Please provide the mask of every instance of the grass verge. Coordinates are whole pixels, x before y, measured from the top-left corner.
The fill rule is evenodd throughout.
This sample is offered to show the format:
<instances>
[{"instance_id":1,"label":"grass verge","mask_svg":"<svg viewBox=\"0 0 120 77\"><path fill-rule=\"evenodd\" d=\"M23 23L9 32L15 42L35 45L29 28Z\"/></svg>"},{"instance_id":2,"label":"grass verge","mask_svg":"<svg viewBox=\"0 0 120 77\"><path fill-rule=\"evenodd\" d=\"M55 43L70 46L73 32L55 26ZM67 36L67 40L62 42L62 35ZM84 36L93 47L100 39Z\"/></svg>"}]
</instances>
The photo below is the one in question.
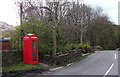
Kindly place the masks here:
<instances>
[{"instance_id":1,"label":"grass verge","mask_svg":"<svg viewBox=\"0 0 120 77\"><path fill-rule=\"evenodd\" d=\"M13 71L22 71L34 69L49 69L46 67L41 66L38 64L34 65L30 64L26 64L22 62L19 63L11 66L6 67L2 67L2 71L4 72Z\"/></svg>"}]
</instances>

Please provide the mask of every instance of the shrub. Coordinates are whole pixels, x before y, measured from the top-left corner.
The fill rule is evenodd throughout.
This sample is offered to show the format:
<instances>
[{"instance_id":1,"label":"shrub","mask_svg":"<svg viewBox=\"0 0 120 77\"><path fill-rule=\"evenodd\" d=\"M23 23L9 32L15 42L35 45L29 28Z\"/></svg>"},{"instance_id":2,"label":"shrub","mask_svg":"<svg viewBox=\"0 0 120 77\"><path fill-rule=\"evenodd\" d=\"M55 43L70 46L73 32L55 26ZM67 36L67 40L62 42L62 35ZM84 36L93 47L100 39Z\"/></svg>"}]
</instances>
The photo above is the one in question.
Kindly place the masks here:
<instances>
[{"instance_id":1,"label":"shrub","mask_svg":"<svg viewBox=\"0 0 120 77\"><path fill-rule=\"evenodd\" d=\"M99 45L98 45L94 48L97 50L101 50L103 48Z\"/></svg>"},{"instance_id":2,"label":"shrub","mask_svg":"<svg viewBox=\"0 0 120 77\"><path fill-rule=\"evenodd\" d=\"M83 46L81 45L83 44L71 44L71 48L73 49L77 49Z\"/></svg>"},{"instance_id":3,"label":"shrub","mask_svg":"<svg viewBox=\"0 0 120 77\"><path fill-rule=\"evenodd\" d=\"M65 46L65 50L70 51L72 50L72 45L70 44L66 44Z\"/></svg>"},{"instance_id":4,"label":"shrub","mask_svg":"<svg viewBox=\"0 0 120 77\"><path fill-rule=\"evenodd\" d=\"M14 51L16 50L12 51L13 50L9 51L2 51L2 66L7 66L14 65L15 64L23 61L23 52L21 51Z\"/></svg>"},{"instance_id":5,"label":"shrub","mask_svg":"<svg viewBox=\"0 0 120 77\"><path fill-rule=\"evenodd\" d=\"M71 51L72 50L72 46L74 45L71 44L68 44L64 45L57 45L57 52L61 52L62 50L62 52L67 51Z\"/></svg>"}]
</instances>

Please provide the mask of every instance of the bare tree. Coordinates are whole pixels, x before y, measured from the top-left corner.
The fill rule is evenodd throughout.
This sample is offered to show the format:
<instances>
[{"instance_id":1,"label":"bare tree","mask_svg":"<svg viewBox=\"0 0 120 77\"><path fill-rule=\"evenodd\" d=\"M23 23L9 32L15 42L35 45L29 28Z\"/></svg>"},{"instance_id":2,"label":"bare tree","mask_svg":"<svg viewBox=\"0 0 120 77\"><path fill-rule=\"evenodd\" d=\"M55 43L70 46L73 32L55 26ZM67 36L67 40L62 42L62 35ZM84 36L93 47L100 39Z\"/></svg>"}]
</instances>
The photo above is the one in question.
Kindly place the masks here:
<instances>
[{"instance_id":1,"label":"bare tree","mask_svg":"<svg viewBox=\"0 0 120 77\"><path fill-rule=\"evenodd\" d=\"M73 5L70 11L69 10L69 15L67 19L69 19L68 23L69 21L70 23L69 24L73 26L74 31L76 31L79 37L78 39L80 39L80 43L83 44L83 39L84 33L87 29L88 26L92 19L91 15L92 17L92 11L91 7L88 6L84 4L81 4L77 3L77 5L74 1L73 4L71 5Z\"/></svg>"}]
</instances>

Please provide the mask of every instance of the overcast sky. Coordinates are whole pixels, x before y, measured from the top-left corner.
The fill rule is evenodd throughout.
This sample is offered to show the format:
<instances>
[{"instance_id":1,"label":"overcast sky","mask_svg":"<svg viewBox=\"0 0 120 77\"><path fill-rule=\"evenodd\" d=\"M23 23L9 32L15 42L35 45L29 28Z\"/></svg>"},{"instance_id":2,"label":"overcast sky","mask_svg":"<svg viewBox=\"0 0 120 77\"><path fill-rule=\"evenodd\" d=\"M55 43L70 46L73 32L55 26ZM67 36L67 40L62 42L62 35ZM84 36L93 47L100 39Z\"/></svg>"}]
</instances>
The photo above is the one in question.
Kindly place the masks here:
<instances>
[{"instance_id":1,"label":"overcast sky","mask_svg":"<svg viewBox=\"0 0 120 77\"><path fill-rule=\"evenodd\" d=\"M16 26L17 25L20 23L19 20L20 22L19 17L17 7L15 4L15 1L17 0L1 0L0 3L0 21L2 21L8 23L8 24ZM92 8L94 8L98 6L102 7L104 11L104 13L109 14L107 15L111 18L109 19L116 24L118 24L118 3L120 0L84 0L84 4L85 3L89 5L91 5Z\"/></svg>"}]
</instances>

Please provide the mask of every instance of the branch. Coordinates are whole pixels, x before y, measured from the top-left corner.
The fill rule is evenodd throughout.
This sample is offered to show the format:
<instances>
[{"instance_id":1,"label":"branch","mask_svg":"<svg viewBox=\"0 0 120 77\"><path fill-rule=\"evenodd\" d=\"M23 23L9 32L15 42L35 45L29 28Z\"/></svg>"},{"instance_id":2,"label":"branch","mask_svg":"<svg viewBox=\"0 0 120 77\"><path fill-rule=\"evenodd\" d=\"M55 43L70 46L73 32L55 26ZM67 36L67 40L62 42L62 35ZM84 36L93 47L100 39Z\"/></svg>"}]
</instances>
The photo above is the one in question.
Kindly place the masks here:
<instances>
[{"instance_id":1,"label":"branch","mask_svg":"<svg viewBox=\"0 0 120 77\"><path fill-rule=\"evenodd\" d=\"M47 10L48 10L55 14L52 10L47 7L43 6L44 7L39 7Z\"/></svg>"},{"instance_id":2,"label":"branch","mask_svg":"<svg viewBox=\"0 0 120 77\"><path fill-rule=\"evenodd\" d=\"M46 21L47 20L42 19L43 21L53 28L54 28L51 24Z\"/></svg>"}]
</instances>

